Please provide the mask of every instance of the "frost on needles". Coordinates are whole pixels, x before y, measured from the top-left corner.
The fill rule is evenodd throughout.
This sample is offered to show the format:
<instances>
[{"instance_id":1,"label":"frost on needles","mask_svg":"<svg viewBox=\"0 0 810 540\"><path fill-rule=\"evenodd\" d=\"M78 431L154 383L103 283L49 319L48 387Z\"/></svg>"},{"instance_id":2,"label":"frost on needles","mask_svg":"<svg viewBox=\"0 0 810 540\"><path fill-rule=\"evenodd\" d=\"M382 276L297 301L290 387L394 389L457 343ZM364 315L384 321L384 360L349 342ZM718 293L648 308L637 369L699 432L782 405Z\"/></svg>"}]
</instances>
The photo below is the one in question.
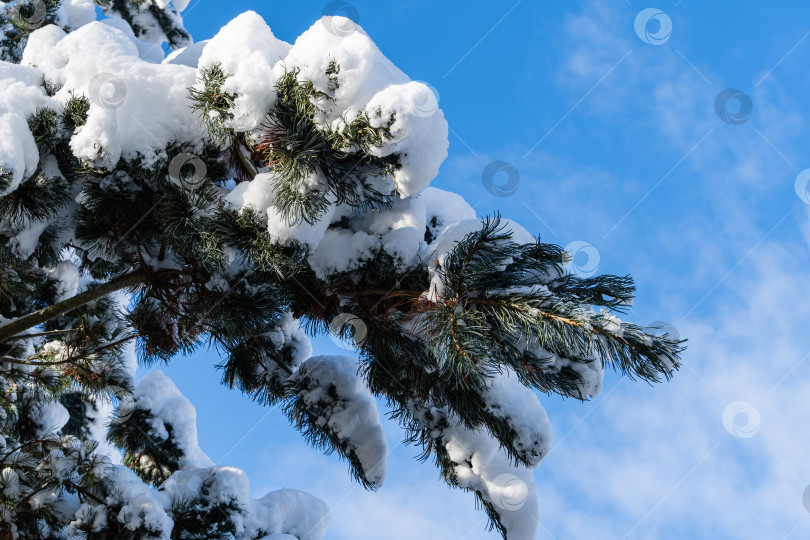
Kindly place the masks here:
<instances>
[{"instance_id":1,"label":"frost on needles","mask_svg":"<svg viewBox=\"0 0 810 540\"><path fill-rule=\"evenodd\" d=\"M136 361L148 367L207 344L220 352L222 381L267 406L279 406L311 444L344 458L353 477L368 490L383 486L388 448L376 403L382 402L448 484L471 492L500 534L512 540L536 537L539 501L531 472L551 450L551 427L536 391L584 400L600 394L604 366L649 382L670 377L679 366L680 341L616 318L634 297L630 277L600 276L585 279L566 272L569 255L498 215L481 220L460 196L429 186L447 155L447 124L428 86L410 80L350 21L325 16L291 44L279 40L256 13L241 14L210 40L194 44L181 23L185 0L95 0L108 18L98 21L91 0L3 0L0 4L0 498L0 533L12 538L323 538L329 518L325 504L307 493L282 489L253 500L243 471L213 464L197 444L195 410L166 376L156 370L135 385ZM357 357L314 356L308 336L331 329L356 341ZM165 59L161 43L174 50Z\"/></svg>"}]
</instances>

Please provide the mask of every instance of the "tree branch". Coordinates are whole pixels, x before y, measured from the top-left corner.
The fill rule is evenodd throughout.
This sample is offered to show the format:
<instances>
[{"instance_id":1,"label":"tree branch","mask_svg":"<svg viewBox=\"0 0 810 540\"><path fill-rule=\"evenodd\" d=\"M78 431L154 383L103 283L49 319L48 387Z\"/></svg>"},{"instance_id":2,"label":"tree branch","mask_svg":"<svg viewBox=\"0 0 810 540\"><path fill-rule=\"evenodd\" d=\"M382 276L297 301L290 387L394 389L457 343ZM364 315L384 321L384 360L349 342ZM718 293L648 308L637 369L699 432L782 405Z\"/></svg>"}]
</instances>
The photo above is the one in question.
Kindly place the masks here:
<instances>
[{"instance_id":1,"label":"tree branch","mask_svg":"<svg viewBox=\"0 0 810 540\"><path fill-rule=\"evenodd\" d=\"M22 332L95 300L122 289L133 287L144 282L147 273L141 271L137 271L114 278L109 281L87 290L72 297L25 316L16 319L3 326L0 326L0 344L16 337ZM18 336L23 339L26 336Z\"/></svg>"}]
</instances>

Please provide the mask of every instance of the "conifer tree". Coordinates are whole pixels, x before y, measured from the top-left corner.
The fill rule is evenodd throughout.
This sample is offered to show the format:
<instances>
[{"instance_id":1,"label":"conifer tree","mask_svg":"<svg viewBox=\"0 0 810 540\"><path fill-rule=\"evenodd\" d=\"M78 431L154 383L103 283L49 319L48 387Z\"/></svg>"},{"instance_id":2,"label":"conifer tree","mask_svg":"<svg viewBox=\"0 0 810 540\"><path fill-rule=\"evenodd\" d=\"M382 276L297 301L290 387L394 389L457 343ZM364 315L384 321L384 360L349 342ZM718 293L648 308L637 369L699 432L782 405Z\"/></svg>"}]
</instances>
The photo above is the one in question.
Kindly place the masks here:
<instances>
[{"instance_id":1,"label":"conifer tree","mask_svg":"<svg viewBox=\"0 0 810 540\"><path fill-rule=\"evenodd\" d=\"M682 341L618 319L635 294L632 279L618 276L581 277L569 271L570 255L497 215L479 219L462 197L429 186L447 154L447 125L430 89L401 73L352 21L326 16L291 45L276 38L261 17L249 11L228 24L212 40L194 45L182 24L183 0L95 0L110 19L97 23L91 0L4 0L0 7L0 274L0 531L12 538L262 538L288 533L302 540L322 537L329 516L324 504L307 494L285 489L251 500L243 472L214 465L197 445L194 410L168 378L155 371L135 386L133 357L148 367L208 344L220 352L222 382L267 406L280 406L311 444L344 458L353 477L368 490L383 486L387 446L376 403L383 402L449 485L471 491L504 539L535 538L538 500L531 474L551 448L551 427L535 392L586 400L600 393L604 366L649 383L670 377L679 366ZM308 336L331 331L355 341L358 358L313 356ZM516 482L526 493L517 503L504 493ZM165 41L175 53L155 60L155 46Z\"/></svg>"}]
</instances>

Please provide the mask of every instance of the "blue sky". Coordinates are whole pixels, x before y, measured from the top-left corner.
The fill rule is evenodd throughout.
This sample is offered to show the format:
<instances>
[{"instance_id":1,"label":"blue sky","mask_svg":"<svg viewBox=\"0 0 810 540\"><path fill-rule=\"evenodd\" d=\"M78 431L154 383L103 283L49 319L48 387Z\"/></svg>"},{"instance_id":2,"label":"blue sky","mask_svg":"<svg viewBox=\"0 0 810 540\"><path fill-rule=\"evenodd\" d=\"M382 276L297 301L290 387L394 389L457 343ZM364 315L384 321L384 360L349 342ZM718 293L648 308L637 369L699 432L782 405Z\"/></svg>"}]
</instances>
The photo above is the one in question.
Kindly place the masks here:
<instances>
[{"instance_id":1,"label":"blue sky","mask_svg":"<svg viewBox=\"0 0 810 540\"><path fill-rule=\"evenodd\" d=\"M541 396L555 430L554 450L537 470L542 524L538 538L810 538L810 517L801 496L810 483L810 412L805 402L810 392L808 272L809 207L795 191L795 177L810 165L806 144L810 111L810 4L796 0L769 5L763 2L632 1L502 2L353 1L361 26L394 63L411 77L434 85L451 129L450 154L433 185L462 194L482 216L498 210L548 241L564 245L586 241L598 255L599 273L633 274L638 286L638 300L626 318L641 324L665 320L690 340L684 366L673 381L652 387L608 374L601 397L586 403ZM278 411L259 407L235 391L220 386L214 353L203 351L162 368L197 408L200 445L216 461L246 470L256 496L279 487L301 488L326 500L334 510L328 539L493 538L469 495L446 489L432 466L414 461L418 448L398 445L402 435L393 423L386 423L391 451L387 483L378 493L367 493L350 481L345 463L308 447ZM291 42L323 14L323 3L194 0L183 16L195 40L207 39L237 14L252 8L263 16L278 37ZM513 196L496 197L481 184L482 169L496 159L516 168L521 179ZM661 44L646 43L634 30L636 15L652 6L673 24L671 35ZM716 111L715 98L726 88L739 89L754 107L739 126L724 121ZM314 339L316 353L343 352L329 338ZM723 111L746 117L735 99ZM660 24L652 20L643 28L655 38Z\"/></svg>"}]
</instances>

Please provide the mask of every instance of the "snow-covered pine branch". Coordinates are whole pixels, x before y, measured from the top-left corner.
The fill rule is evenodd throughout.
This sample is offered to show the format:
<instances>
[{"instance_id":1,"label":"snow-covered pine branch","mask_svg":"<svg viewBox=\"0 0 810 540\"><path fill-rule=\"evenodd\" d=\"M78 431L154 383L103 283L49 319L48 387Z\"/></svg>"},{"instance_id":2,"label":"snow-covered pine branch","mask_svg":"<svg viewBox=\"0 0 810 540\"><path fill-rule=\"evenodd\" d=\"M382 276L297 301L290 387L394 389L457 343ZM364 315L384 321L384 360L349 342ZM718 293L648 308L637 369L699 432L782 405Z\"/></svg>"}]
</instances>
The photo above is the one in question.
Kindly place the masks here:
<instances>
[{"instance_id":1,"label":"snow-covered pine branch","mask_svg":"<svg viewBox=\"0 0 810 540\"><path fill-rule=\"evenodd\" d=\"M393 66L364 31L346 18L324 17L290 44L278 39L257 13L242 13L209 40L194 43L182 24L183 0L4 0L0 5L0 251L0 532L15 538L75 537L138 538L222 537L250 539L289 534L300 540L323 538L328 520L326 505L309 495L286 489L252 500L244 472L212 464L196 443L195 411L170 380L157 371L134 384L135 351L146 366L209 343L221 353L223 382L267 406L280 405L312 444L347 459L352 475L367 489L382 487L388 450L375 399L382 400L451 486L471 491L503 537L528 540L536 535L539 505L531 472L551 450L551 426L535 391L587 399L600 393L604 366L652 382L678 369L681 342L616 318L635 293L630 277L604 276L583 279L565 272L568 255L558 246L542 243L516 223L497 217L480 220L462 197L430 186L448 152L448 127L432 91ZM358 358L313 356L307 335L330 330L355 340ZM95 22L95 5L112 17ZM164 59L163 42L174 51Z\"/></svg>"}]
</instances>

